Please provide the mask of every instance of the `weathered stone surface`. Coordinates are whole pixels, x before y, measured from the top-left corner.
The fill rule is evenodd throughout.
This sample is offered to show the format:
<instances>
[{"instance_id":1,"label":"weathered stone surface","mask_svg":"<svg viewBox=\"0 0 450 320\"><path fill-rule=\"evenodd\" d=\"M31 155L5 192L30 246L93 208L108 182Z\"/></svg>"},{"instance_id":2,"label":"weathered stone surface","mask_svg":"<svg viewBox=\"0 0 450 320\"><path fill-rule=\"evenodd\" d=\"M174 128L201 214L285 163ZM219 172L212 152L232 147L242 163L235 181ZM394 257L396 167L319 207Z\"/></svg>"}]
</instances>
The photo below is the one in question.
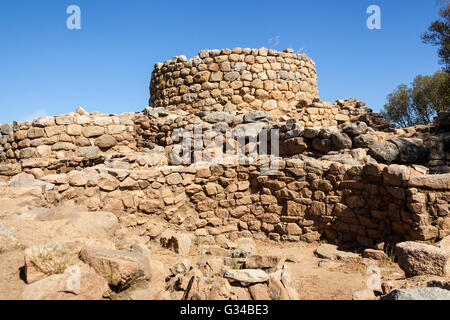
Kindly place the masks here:
<instances>
[{"instance_id":1,"label":"weathered stone surface","mask_svg":"<svg viewBox=\"0 0 450 320\"><path fill-rule=\"evenodd\" d=\"M450 189L450 173L445 174L425 175L412 175L409 180L407 184L408 187L419 187L429 189L446 190Z\"/></svg>"},{"instance_id":2,"label":"weathered stone surface","mask_svg":"<svg viewBox=\"0 0 450 320\"><path fill-rule=\"evenodd\" d=\"M344 133L335 133L331 135L333 143L337 149L348 149L352 147L352 140Z\"/></svg>"},{"instance_id":3,"label":"weathered stone surface","mask_svg":"<svg viewBox=\"0 0 450 320\"><path fill-rule=\"evenodd\" d=\"M78 261L78 251L75 243L71 242L56 241L54 242L41 245L38 245L25 249L25 270L26 280L28 284L35 282L44 278L47 276L55 274L62 274L69 267L77 263Z\"/></svg>"},{"instance_id":4,"label":"weathered stone surface","mask_svg":"<svg viewBox=\"0 0 450 320\"><path fill-rule=\"evenodd\" d=\"M393 138L388 141L398 146L399 154L398 161L402 163L425 163L429 161L430 157L430 152L429 148L424 145L422 139L410 138L405 138L402 137L398 138Z\"/></svg>"},{"instance_id":5,"label":"weathered stone surface","mask_svg":"<svg viewBox=\"0 0 450 320\"><path fill-rule=\"evenodd\" d=\"M416 289L396 289L392 291L386 296L381 299L383 300L450 300L450 291L439 288L418 288Z\"/></svg>"},{"instance_id":6,"label":"weathered stone surface","mask_svg":"<svg viewBox=\"0 0 450 320\"><path fill-rule=\"evenodd\" d=\"M361 121L357 121L357 122L351 124L344 127L343 130L346 133L352 136L355 136L367 133L368 127L366 123Z\"/></svg>"},{"instance_id":7,"label":"weathered stone surface","mask_svg":"<svg viewBox=\"0 0 450 320\"><path fill-rule=\"evenodd\" d=\"M14 233L14 229L6 227L1 222L0 225L0 254L3 253L16 249L20 246L19 240L15 237Z\"/></svg>"},{"instance_id":8,"label":"weathered stone surface","mask_svg":"<svg viewBox=\"0 0 450 320\"><path fill-rule=\"evenodd\" d=\"M369 151L369 155L373 156L375 159L381 162L390 164L397 161L399 157L399 152L398 148L394 143L386 141L382 141L374 144L370 146Z\"/></svg>"},{"instance_id":9,"label":"weathered stone surface","mask_svg":"<svg viewBox=\"0 0 450 320\"><path fill-rule=\"evenodd\" d=\"M353 138L353 141L354 147L359 148L368 148L377 142L376 138L371 134L361 134L363 135L359 135Z\"/></svg>"},{"instance_id":10,"label":"weathered stone surface","mask_svg":"<svg viewBox=\"0 0 450 320\"><path fill-rule=\"evenodd\" d=\"M270 295L269 297L268 289L266 285L261 283L257 283L248 287L248 289L253 300L270 300Z\"/></svg>"},{"instance_id":11,"label":"weathered stone surface","mask_svg":"<svg viewBox=\"0 0 450 320\"><path fill-rule=\"evenodd\" d=\"M243 118L244 123L249 123L261 121L268 122L272 120L274 120L273 119L272 115L268 112L264 111L251 111L253 112L246 113Z\"/></svg>"},{"instance_id":12,"label":"weathered stone surface","mask_svg":"<svg viewBox=\"0 0 450 320\"><path fill-rule=\"evenodd\" d=\"M23 300L100 300L109 289L107 281L88 266L82 263L78 263L66 269L66 271L62 274L56 274L43 279L27 286L23 291L21 296Z\"/></svg>"},{"instance_id":13,"label":"weathered stone surface","mask_svg":"<svg viewBox=\"0 0 450 320\"><path fill-rule=\"evenodd\" d=\"M316 249L314 253L320 258L325 259L335 260L336 259L337 251L337 247L336 245L328 244L322 244Z\"/></svg>"},{"instance_id":14,"label":"weathered stone surface","mask_svg":"<svg viewBox=\"0 0 450 320\"><path fill-rule=\"evenodd\" d=\"M172 245L175 252L181 254L181 255L185 255L189 254L190 249L191 245L191 240L189 236L189 235L182 233L178 233L174 235L173 236L171 240Z\"/></svg>"},{"instance_id":15,"label":"weathered stone surface","mask_svg":"<svg viewBox=\"0 0 450 320\"><path fill-rule=\"evenodd\" d=\"M118 144L115 138L109 135L103 135L101 136L95 140L95 145L101 149L108 149L113 147Z\"/></svg>"},{"instance_id":16,"label":"weathered stone surface","mask_svg":"<svg viewBox=\"0 0 450 320\"><path fill-rule=\"evenodd\" d=\"M133 285L151 278L151 270L149 258L134 252L114 250L110 250L92 247L86 247L81 250L80 257L82 261L89 265L99 274L108 281L108 284L114 288L121 290L126 289Z\"/></svg>"},{"instance_id":17,"label":"weathered stone surface","mask_svg":"<svg viewBox=\"0 0 450 320\"><path fill-rule=\"evenodd\" d=\"M290 274L289 274L287 265L283 265L283 267L281 275L281 281L285 289L290 300L299 300L298 292L293 281L292 280Z\"/></svg>"},{"instance_id":18,"label":"weathered stone surface","mask_svg":"<svg viewBox=\"0 0 450 320\"><path fill-rule=\"evenodd\" d=\"M77 150L76 155L85 159L92 160L99 158L99 152L100 152L99 148L95 147L82 147Z\"/></svg>"},{"instance_id":19,"label":"weathered stone surface","mask_svg":"<svg viewBox=\"0 0 450 320\"><path fill-rule=\"evenodd\" d=\"M39 221L53 221L66 219L73 218L78 216L84 212L88 212L88 208L85 206L66 206L62 207L46 209L37 213L34 218L34 220Z\"/></svg>"},{"instance_id":20,"label":"weathered stone surface","mask_svg":"<svg viewBox=\"0 0 450 320\"><path fill-rule=\"evenodd\" d=\"M220 278L215 280L211 286L208 299L211 300L230 300L231 294L231 287L229 283L226 279L222 278Z\"/></svg>"},{"instance_id":21,"label":"weathered stone surface","mask_svg":"<svg viewBox=\"0 0 450 320\"><path fill-rule=\"evenodd\" d=\"M112 191L116 189L120 186L120 181L115 178L111 175L104 173L99 176L98 185L102 190L108 191Z\"/></svg>"},{"instance_id":22,"label":"weathered stone surface","mask_svg":"<svg viewBox=\"0 0 450 320\"><path fill-rule=\"evenodd\" d=\"M273 268L279 265L282 261L283 260L281 256L275 255L251 255L246 258L246 260L245 264L247 269L264 269Z\"/></svg>"},{"instance_id":23,"label":"weathered stone surface","mask_svg":"<svg viewBox=\"0 0 450 320\"><path fill-rule=\"evenodd\" d=\"M401 186L410 179L410 173L409 169L405 166L399 165L397 165L393 164L395 165L390 165L385 167L383 171L383 176L384 182L395 186Z\"/></svg>"},{"instance_id":24,"label":"weathered stone surface","mask_svg":"<svg viewBox=\"0 0 450 320\"><path fill-rule=\"evenodd\" d=\"M224 275L224 277L233 280L238 281L242 283L260 283L265 282L269 280L269 277L267 273L262 270L256 269L242 269L238 270L227 270Z\"/></svg>"},{"instance_id":25,"label":"weathered stone surface","mask_svg":"<svg viewBox=\"0 0 450 320\"><path fill-rule=\"evenodd\" d=\"M82 131L84 136L88 138L97 137L98 137L104 134L105 130L103 127L97 126L90 126L86 127L83 127L83 129Z\"/></svg>"},{"instance_id":26,"label":"weathered stone surface","mask_svg":"<svg viewBox=\"0 0 450 320\"><path fill-rule=\"evenodd\" d=\"M269 295L272 300L289 300L289 296L287 291L285 287L283 285L280 279L279 279L275 276L271 275L269 278L268 287Z\"/></svg>"},{"instance_id":27,"label":"weathered stone surface","mask_svg":"<svg viewBox=\"0 0 450 320\"><path fill-rule=\"evenodd\" d=\"M428 275L446 276L450 274L450 251L441 249L437 247L410 241L398 243L395 248L395 251L399 266L404 270L407 276Z\"/></svg>"},{"instance_id":28,"label":"weathered stone surface","mask_svg":"<svg viewBox=\"0 0 450 320\"><path fill-rule=\"evenodd\" d=\"M306 149L307 145L301 137L296 137L298 138L293 138L285 140L284 140L283 144L280 145L280 154L285 155L292 155L299 154L303 153Z\"/></svg>"},{"instance_id":29,"label":"weathered stone surface","mask_svg":"<svg viewBox=\"0 0 450 320\"><path fill-rule=\"evenodd\" d=\"M229 113L221 112L213 112L215 113L210 113L203 117L203 120L207 122L214 123L223 122L228 123L228 124L233 122L234 118L234 116Z\"/></svg>"},{"instance_id":30,"label":"weathered stone surface","mask_svg":"<svg viewBox=\"0 0 450 320\"><path fill-rule=\"evenodd\" d=\"M367 248L363 252L363 257L376 260L388 260L388 256L386 255L384 251Z\"/></svg>"}]
</instances>

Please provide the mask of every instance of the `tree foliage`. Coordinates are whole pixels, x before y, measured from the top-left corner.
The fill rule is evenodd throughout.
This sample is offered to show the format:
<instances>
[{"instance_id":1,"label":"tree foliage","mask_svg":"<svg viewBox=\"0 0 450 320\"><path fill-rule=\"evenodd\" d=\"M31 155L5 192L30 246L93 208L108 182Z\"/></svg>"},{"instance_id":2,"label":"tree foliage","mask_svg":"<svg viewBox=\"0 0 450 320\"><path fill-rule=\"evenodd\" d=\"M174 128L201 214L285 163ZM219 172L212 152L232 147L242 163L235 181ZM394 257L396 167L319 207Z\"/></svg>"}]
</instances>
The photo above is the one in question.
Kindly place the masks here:
<instances>
[{"instance_id":1,"label":"tree foliage","mask_svg":"<svg viewBox=\"0 0 450 320\"><path fill-rule=\"evenodd\" d=\"M386 118L402 127L412 126L420 124L426 124L432 122L435 115L440 111L450 107L450 89L448 85L450 81L450 77L447 71L441 70L430 76L417 75L410 86L403 84L397 87L393 92L389 94L383 112Z\"/></svg>"},{"instance_id":2,"label":"tree foliage","mask_svg":"<svg viewBox=\"0 0 450 320\"><path fill-rule=\"evenodd\" d=\"M422 40L426 43L428 43L439 47L438 53L440 58L440 62L444 65L446 70L450 72L450 4L446 0L447 4L442 7L439 12L442 19L432 22L428 29L428 32L425 32L422 36Z\"/></svg>"}]
</instances>

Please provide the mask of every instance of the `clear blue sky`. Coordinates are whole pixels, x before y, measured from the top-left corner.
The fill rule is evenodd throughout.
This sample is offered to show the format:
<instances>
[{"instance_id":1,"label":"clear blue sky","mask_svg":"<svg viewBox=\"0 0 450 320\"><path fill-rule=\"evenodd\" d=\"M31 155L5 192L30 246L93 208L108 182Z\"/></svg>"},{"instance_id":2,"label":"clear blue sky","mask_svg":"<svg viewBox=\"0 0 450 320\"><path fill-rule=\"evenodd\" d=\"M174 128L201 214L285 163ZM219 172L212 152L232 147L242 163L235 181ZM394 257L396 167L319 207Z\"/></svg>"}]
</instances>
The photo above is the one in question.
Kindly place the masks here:
<instances>
[{"instance_id":1,"label":"clear blue sky","mask_svg":"<svg viewBox=\"0 0 450 320\"><path fill-rule=\"evenodd\" d=\"M410 83L416 74L431 74L439 69L436 48L422 43L420 37L431 21L439 18L435 0L299 0L285 1L243 0L211 1L89 0L0 0L0 123L30 119L43 115L52 115L74 111L79 105L90 111L113 113L142 110L147 104L149 96L148 87L154 63L182 54L190 58L202 49L245 47L255 48L266 47L281 50L287 47L297 50L303 48L316 63L319 82L319 94L322 99L332 101L342 98L356 97L367 102L368 106L376 110L382 108L388 93L401 83ZM382 30L370 30L366 28L367 8L371 3L381 7ZM68 30L66 26L66 9L71 3L81 7L81 30Z\"/></svg>"}]
</instances>

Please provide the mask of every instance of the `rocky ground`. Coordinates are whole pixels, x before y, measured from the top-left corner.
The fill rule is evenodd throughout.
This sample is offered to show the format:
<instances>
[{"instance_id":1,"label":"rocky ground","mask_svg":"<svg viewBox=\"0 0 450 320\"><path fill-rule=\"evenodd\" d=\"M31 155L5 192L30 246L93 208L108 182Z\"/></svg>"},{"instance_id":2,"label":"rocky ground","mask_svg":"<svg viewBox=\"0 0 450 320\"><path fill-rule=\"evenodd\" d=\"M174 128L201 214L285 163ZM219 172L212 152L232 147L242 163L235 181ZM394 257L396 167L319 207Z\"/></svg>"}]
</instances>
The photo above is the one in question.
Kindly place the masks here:
<instances>
[{"instance_id":1,"label":"rocky ground","mask_svg":"<svg viewBox=\"0 0 450 320\"><path fill-rule=\"evenodd\" d=\"M139 228L125 232L114 215L106 212L89 212L83 207L62 207L47 209L43 200L41 186L7 186L3 184L0 211L0 299L242 299L377 299L391 292L397 297L404 297L406 293L391 290L413 288L440 287L442 291L425 291L426 297L448 298L450 279L448 275L450 250L448 238L435 246L405 242L398 245L395 251L385 253L381 250L367 249L363 252L344 251L333 245L322 243L280 243L268 240L260 241L243 238L232 241L224 237L215 243L202 243L202 239L187 234L166 230L157 238L150 240L140 236ZM367 281L373 276L373 270L379 270L380 280L371 284Z\"/></svg>"}]
</instances>

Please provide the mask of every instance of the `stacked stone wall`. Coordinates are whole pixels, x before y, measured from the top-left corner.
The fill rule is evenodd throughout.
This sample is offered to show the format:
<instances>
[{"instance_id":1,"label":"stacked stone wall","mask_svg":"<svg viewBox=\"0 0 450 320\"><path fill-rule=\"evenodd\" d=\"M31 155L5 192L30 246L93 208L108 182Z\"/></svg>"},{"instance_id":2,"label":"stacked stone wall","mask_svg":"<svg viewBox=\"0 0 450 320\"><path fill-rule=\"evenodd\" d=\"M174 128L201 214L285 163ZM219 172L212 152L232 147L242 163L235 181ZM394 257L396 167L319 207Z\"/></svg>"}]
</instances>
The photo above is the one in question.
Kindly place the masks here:
<instances>
[{"instance_id":1,"label":"stacked stone wall","mask_svg":"<svg viewBox=\"0 0 450 320\"><path fill-rule=\"evenodd\" d=\"M314 62L304 54L295 54L288 48L284 52L263 48L258 49L240 48L217 50L201 50L199 55L189 60L184 56L178 56L164 62L155 64L150 85L150 106L184 110L189 112L210 111L261 110L269 111L275 114L282 114L295 109L299 103L311 104L318 97L317 78Z\"/></svg>"}]
</instances>

